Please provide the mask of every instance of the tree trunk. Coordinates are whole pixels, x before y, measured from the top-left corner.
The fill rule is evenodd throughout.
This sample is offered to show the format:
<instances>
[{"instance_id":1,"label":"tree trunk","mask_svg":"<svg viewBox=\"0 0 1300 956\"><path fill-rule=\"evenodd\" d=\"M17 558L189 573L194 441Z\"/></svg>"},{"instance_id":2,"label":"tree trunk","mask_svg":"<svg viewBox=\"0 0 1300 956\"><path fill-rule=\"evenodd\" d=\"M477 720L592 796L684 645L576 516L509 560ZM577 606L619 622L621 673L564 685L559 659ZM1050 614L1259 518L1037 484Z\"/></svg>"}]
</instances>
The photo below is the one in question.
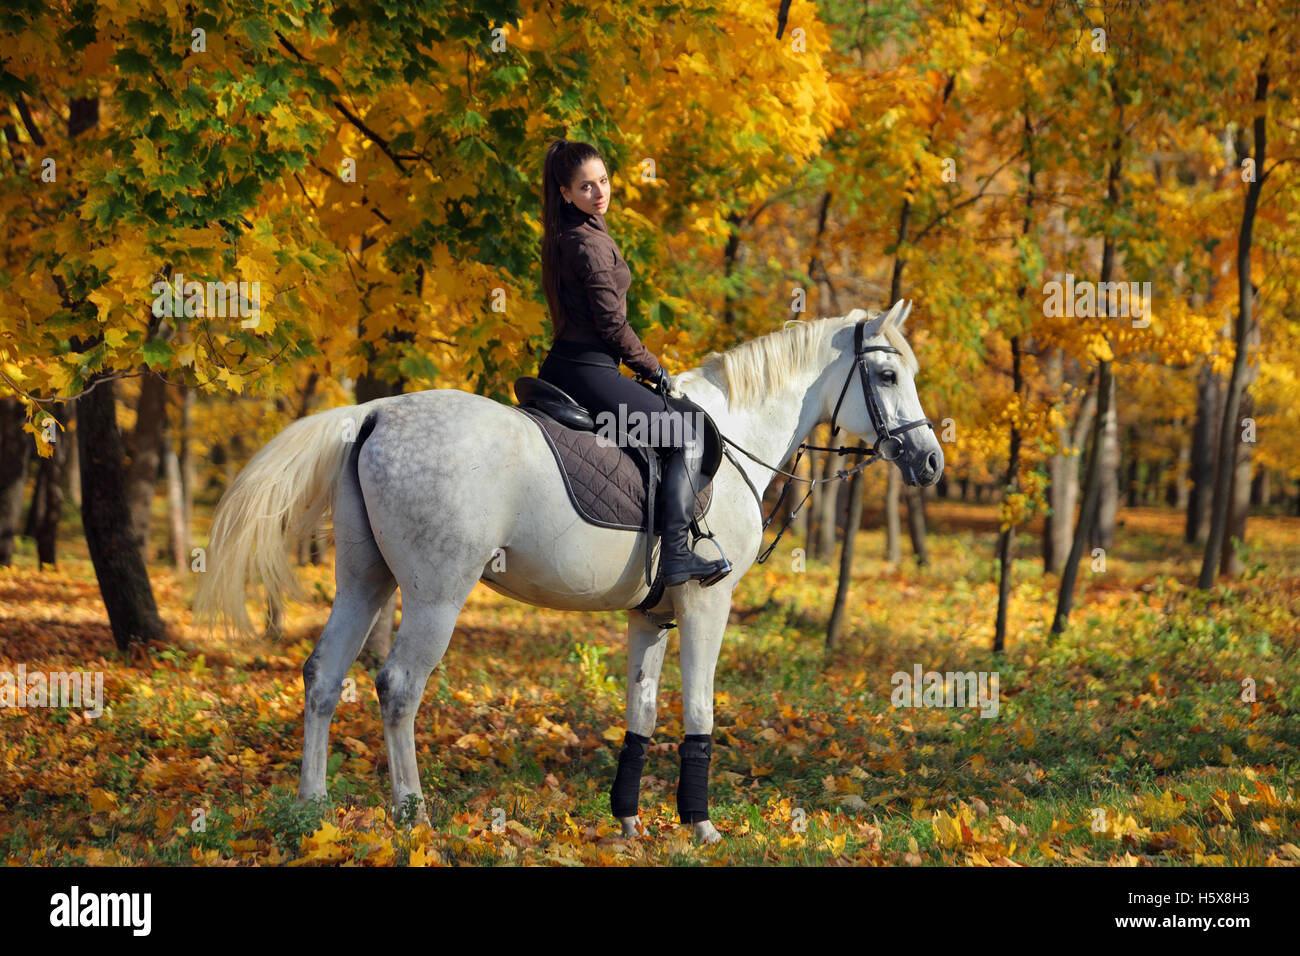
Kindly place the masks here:
<instances>
[{"instance_id":1,"label":"tree trunk","mask_svg":"<svg viewBox=\"0 0 1300 956\"><path fill-rule=\"evenodd\" d=\"M1239 554L1236 545L1245 540L1246 521L1250 506L1253 442L1238 440L1235 449L1236 454L1230 486L1229 498L1230 504L1226 533L1221 555L1219 573L1226 576L1237 576L1245 569ZM1248 390L1243 393L1238 416L1238 434L1242 430L1240 421L1253 418L1254 410L1253 394Z\"/></svg>"},{"instance_id":2,"label":"tree trunk","mask_svg":"<svg viewBox=\"0 0 1300 956\"><path fill-rule=\"evenodd\" d=\"M1011 520L1005 528L1001 528L998 541L999 593L993 647L994 654L1001 653L1005 647L1007 620L1011 590L1013 563L1016 540L1016 524ZM1028 103L1022 112L1027 160L1025 207L1022 223L1022 237L1028 239L1032 234L1036 179L1033 148L1033 130ZM1019 471L1022 436L1014 418L1009 429L1009 455L1003 490L1004 499L1020 490ZM1018 406L1022 405L1024 386L1021 360L1022 356L1020 335L1012 335L1009 341L1012 360L1013 397ZM1022 310L1028 293L1028 283L1021 283L1016 291Z\"/></svg>"},{"instance_id":3,"label":"tree trunk","mask_svg":"<svg viewBox=\"0 0 1300 956\"><path fill-rule=\"evenodd\" d=\"M175 450L168 430L164 437L162 453L167 493L168 545L171 563L178 575L187 573L190 560L189 530L186 520L185 493L181 473L180 459Z\"/></svg>"},{"instance_id":4,"label":"tree trunk","mask_svg":"<svg viewBox=\"0 0 1300 956\"><path fill-rule=\"evenodd\" d=\"M801 514L798 527L803 535L805 554L807 558L825 558L819 551L819 531L817 523L817 509L811 505L825 489L814 486L814 496L810 500L810 505ZM816 460L817 452L808 452L794 473L812 480L817 477Z\"/></svg>"},{"instance_id":5,"label":"tree trunk","mask_svg":"<svg viewBox=\"0 0 1300 956\"><path fill-rule=\"evenodd\" d=\"M26 420L25 406L16 398L0 398L0 567L12 564L22 513L22 506L25 489L28 462L34 438L22 430Z\"/></svg>"},{"instance_id":6,"label":"tree trunk","mask_svg":"<svg viewBox=\"0 0 1300 956\"><path fill-rule=\"evenodd\" d=\"M1011 588L1012 563L1014 557L1016 526L1011 524L1000 530L998 544L999 588L993 647L994 654L1004 651L1007 619ZM1004 496L1015 493L1019 487L1019 464L1021 441L1019 429L1013 421L1010 430L1009 457L1004 482ZM1020 337L1014 336L1010 339L1011 346L1013 373L1013 395L1019 400L1023 385L1021 362ZM1022 287L1020 297L1022 301L1026 290ZM1031 170L1030 189L1033 182Z\"/></svg>"},{"instance_id":7,"label":"tree trunk","mask_svg":"<svg viewBox=\"0 0 1300 956\"><path fill-rule=\"evenodd\" d=\"M1060 427L1059 440L1061 446L1075 450L1068 453L1058 452L1048 459L1048 504L1051 512L1045 518L1042 534L1042 552L1045 573L1059 573L1069 552L1079 491L1079 451L1091 429L1096 406L1096 394L1090 390L1081 403L1073 429L1064 424ZM1064 384L1064 356L1060 349L1049 351L1045 369L1049 388L1054 394L1059 394Z\"/></svg>"},{"instance_id":8,"label":"tree trunk","mask_svg":"<svg viewBox=\"0 0 1300 956\"><path fill-rule=\"evenodd\" d=\"M21 534L25 537L34 538L38 522L42 522L45 503L44 486L48 478L47 470L44 466L47 459L38 456L36 467L36 473L31 500Z\"/></svg>"},{"instance_id":9,"label":"tree trunk","mask_svg":"<svg viewBox=\"0 0 1300 956\"><path fill-rule=\"evenodd\" d=\"M864 485L863 472L859 471L850 479L849 496L849 513L841 556L839 572L839 582L828 626L826 641L827 650L835 650L839 643L851 579L854 554L852 550L856 537L855 532L861 523L863 507Z\"/></svg>"},{"instance_id":10,"label":"tree trunk","mask_svg":"<svg viewBox=\"0 0 1300 956\"><path fill-rule=\"evenodd\" d=\"M31 533L36 542L38 567L57 565L57 543L58 527L61 519L64 499L64 475L69 457L69 447L71 436L65 430L58 432L53 445L53 453L50 458L42 458L40 462L41 479L38 483L38 494L41 498L39 511L33 501L33 513L37 515ZM66 421L66 406L59 402L50 410L53 417Z\"/></svg>"},{"instance_id":11,"label":"tree trunk","mask_svg":"<svg viewBox=\"0 0 1300 956\"><path fill-rule=\"evenodd\" d=\"M1089 530L1093 526L1100 498L1102 457L1103 425L1110 394L1110 362L1099 362L1098 389L1098 412L1094 419L1093 442L1089 458L1084 496L1070 551L1062 571L1057 607L1050 633L1055 636L1063 632L1071 610L1078 569Z\"/></svg>"},{"instance_id":12,"label":"tree trunk","mask_svg":"<svg viewBox=\"0 0 1300 956\"><path fill-rule=\"evenodd\" d=\"M194 390L188 386L181 386L181 399L179 449L179 462L182 491L183 519L186 539L192 552L193 516L193 504L196 491L196 472L191 435L193 426L192 421L195 398ZM185 560L191 560L188 552Z\"/></svg>"},{"instance_id":13,"label":"tree trunk","mask_svg":"<svg viewBox=\"0 0 1300 956\"><path fill-rule=\"evenodd\" d=\"M1175 420L1175 431L1178 437L1178 450L1171 484L1172 494L1169 504L1180 511L1186 511L1189 503L1189 472L1191 465L1191 445L1186 436L1186 421L1180 417Z\"/></svg>"},{"instance_id":14,"label":"tree trunk","mask_svg":"<svg viewBox=\"0 0 1300 956\"><path fill-rule=\"evenodd\" d=\"M891 565L896 566L901 562L901 545L900 536L901 526L899 509L901 477L897 469L891 464L886 464L886 489L884 508L884 521L886 530L885 561Z\"/></svg>"},{"instance_id":15,"label":"tree trunk","mask_svg":"<svg viewBox=\"0 0 1300 956\"><path fill-rule=\"evenodd\" d=\"M1113 548L1115 522L1118 509L1119 493L1120 450L1119 446L1115 380L1113 374L1110 378L1110 395L1107 405L1108 409L1103 425L1101 484L1096 518L1090 534L1090 544L1092 548L1101 548L1108 552Z\"/></svg>"},{"instance_id":16,"label":"tree trunk","mask_svg":"<svg viewBox=\"0 0 1300 956\"><path fill-rule=\"evenodd\" d=\"M1268 508L1271 503L1272 492L1270 471L1266 468L1260 468L1252 484L1251 495L1251 503L1253 507Z\"/></svg>"},{"instance_id":17,"label":"tree trunk","mask_svg":"<svg viewBox=\"0 0 1300 956\"><path fill-rule=\"evenodd\" d=\"M741 240L741 234L739 229L742 219L740 214L733 212L725 216L729 226L728 239L724 249L724 277L729 280L737 266ZM728 328L734 327L735 319L733 286L731 282L725 282L724 321Z\"/></svg>"},{"instance_id":18,"label":"tree trunk","mask_svg":"<svg viewBox=\"0 0 1300 956\"><path fill-rule=\"evenodd\" d=\"M917 565L923 567L928 565L928 550L926 536L926 520L924 490L919 487L903 487L903 497L906 504L909 535Z\"/></svg>"},{"instance_id":19,"label":"tree trunk","mask_svg":"<svg viewBox=\"0 0 1300 956\"><path fill-rule=\"evenodd\" d=\"M1185 540L1189 543L1204 544L1209 530L1209 521L1216 467L1213 440L1220 414L1220 395L1219 382L1206 362L1197 374L1197 409L1191 444L1189 469L1191 486L1186 505Z\"/></svg>"},{"instance_id":20,"label":"tree trunk","mask_svg":"<svg viewBox=\"0 0 1300 956\"><path fill-rule=\"evenodd\" d=\"M807 271L809 276L817 285L821 299L829 311L822 314L840 315L837 293L820 256L821 242L825 232L829 209L833 196L829 190L824 193L818 215L818 225L814 238Z\"/></svg>"},{"instance_id":21,"label":"tree trunk","mask_svg":"<svg viewBox=\"0 0 1300 956\"><path fill-rule=\"evenodd\" d=\"M117 647L124 652L132 643L164 639L165 631L157 610L145 564L133 530L131 510L127 499L122 440L117 424L114 382L110 378L90 382L91 387L79 397L78 439L81 464L82 518L88 546Z\"/></svg>"},{"instance_id":22,"label":"tree trunk","mask_svg":"<svg viewBox=\"0 0 1300 956\"><path fill-rule=\"evenodd\" d=\"M822 497L817 547L819 558L830 561L834 556L840 521L842 492L845 486L843 481L828 482L821 484ZM838 462L832 453L825 453L821 475L825 479L831 479L842 462Z\"/></svg>"},{"instance_id":23,"label":"tree trunk","mask_svg":"<svg viewBox=\"0 0 1300 956\"><path fill-rule=\"evenodd\" d=\"M1252 328L1253 287L1251 280L1251 251L1253 227L1265 170L1268 74L1261 70L1256 76L1255 113L1253 124L1255 168L1258 172L1248 186L1240 227L1236 261L1238 281L1238 311L1235 330L1235 354L1226 394L1219 438L1218 461L1211 523L1198 584L1201 589L1210 589L1215 583L1216 572L1226 543L1232 499L1232 487L1240 435L1239 411L1246 386ZM1242 511L1239 539L1244 540L1246 519Z\"/></svg>"},{"instance_id":24,"label":"tree trunk","mask_svg":"<svg viewBox=\"0 0 1300 956\"><path fill-rule=\"evenodd\" d=\"M147 372L142 378L135 429L133 435L131 461L126 473L126 492L131 515L131 528L139 543L146 564L153 558L150 543L151 508L159 472L160 456L166 419L166 382L161 376Z\"/></svg>"},{"instance_id":25,"label":"tree trunk","mask_svg":"<svg viewBox=\"0 0 1300 956\"><path fill-rule=\"evenodd\" d=\"M1112 381L1110 361L1103 360L1098 363L1096 390L1097 404L1084 496L1069 555L1062 571L1057 606L1049 634L1054 638L1064 631L1072 607L1078 569L1087 538L1097 519L1103 480L1103 461L1105 457L1105 424L1110 416L1110 401L1115 392ZM1118 203L1122 161L1122 135L1117 134L1113 144L1113 156L1107 171L1107 205L1112 211ZM1103 241L1100 283L1111 282L1115 267L1116 240L1113 234L1107 234ZM1119 90L1114 91L1118 103ZM1122 128L1122 108L1120 116Z\"/></svg>"},{"instance_id":26,"label":"tree trunk","mask_svg":"<svg viewBox=\"0 0 1300 956\"><path fill-rule=\"evenodd\" d=\"M1133 508L1146 503L1150 493L1151 469L1143 469L1138 453L1140 436L1136 425L1131 425L1127 435L1127 464L1123 467L1126 474L1124 490L1127 506Z\"/></svg>"},{"instance_id":27,"label":"tree trunk","mask_svg":"<svg viewBox=\"0 0 1300 956\"><path fill-rule=\"evenodd\" d=\"M79 444L75 433L77 418L77 401L65 402L64 407L68 410L65 425L65 435L68 439L67 444L68 459L63 474L63 486L65 500L70 499L75 507L79 510L81 506L80 466Z\"/></svg>"}]
</instances>

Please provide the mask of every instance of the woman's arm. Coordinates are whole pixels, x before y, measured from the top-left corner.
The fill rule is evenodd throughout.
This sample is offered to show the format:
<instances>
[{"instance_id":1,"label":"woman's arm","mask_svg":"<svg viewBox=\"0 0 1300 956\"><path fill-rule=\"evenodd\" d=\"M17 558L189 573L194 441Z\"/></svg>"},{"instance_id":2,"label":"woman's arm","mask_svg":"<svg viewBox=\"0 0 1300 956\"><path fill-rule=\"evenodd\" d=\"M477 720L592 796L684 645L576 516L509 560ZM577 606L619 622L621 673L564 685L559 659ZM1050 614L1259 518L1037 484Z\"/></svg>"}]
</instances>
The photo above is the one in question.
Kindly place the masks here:
<instances>
[{"instance_id":1,"label":"woman's arm","mask_svg":"<svg viewBox=\"0 0 1300 956\"><path fill-rule=\"evenodd\" d=\"M626 312L626 291L630 282L630 273L626 265L618 261L611 246L587 243L579 247L576 259L577 271L585 288L594 326L600 337L617 351L622 361L645 378L656 379L661 367L656 357L646 348L628 322Z\"/></svg>"}]
</instances>

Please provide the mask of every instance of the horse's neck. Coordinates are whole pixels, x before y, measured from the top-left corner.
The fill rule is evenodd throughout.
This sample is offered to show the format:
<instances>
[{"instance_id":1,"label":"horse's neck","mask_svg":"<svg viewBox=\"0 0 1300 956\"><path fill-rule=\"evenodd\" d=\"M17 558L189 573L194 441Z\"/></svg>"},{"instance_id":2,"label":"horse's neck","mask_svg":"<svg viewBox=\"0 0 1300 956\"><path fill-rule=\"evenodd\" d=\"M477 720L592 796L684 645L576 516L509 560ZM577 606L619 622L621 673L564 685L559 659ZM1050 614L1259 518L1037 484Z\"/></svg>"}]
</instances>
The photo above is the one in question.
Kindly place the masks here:
<instances>
[{"instance_id":1,"label":"horse's neck","mask_svg":"<svg viewBox=\"0 0 1300 956\"><path fill-rule=\"evenodd\" d=\"M723 434L768 465L781 468L809 432L825 418L826 398L824 394L838 364L838 359L825 368L808 370L792 377L785 387L766 394L746 406L728 409L721 420L715 414L715 420ZM742 455L735 455L736 459L752 484L762 493L775 476L774 472Z\"/></svg>"}]
</instances>

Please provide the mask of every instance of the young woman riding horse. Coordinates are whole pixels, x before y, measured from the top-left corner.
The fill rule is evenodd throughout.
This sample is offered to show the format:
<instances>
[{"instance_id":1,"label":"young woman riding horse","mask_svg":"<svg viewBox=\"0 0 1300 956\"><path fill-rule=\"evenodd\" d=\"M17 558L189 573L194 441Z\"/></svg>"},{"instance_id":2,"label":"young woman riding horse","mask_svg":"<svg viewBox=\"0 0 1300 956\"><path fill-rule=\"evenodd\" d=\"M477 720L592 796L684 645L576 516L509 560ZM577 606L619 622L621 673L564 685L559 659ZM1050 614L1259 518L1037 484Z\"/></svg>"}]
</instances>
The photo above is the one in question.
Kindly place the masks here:
<instances>
[{"instance_id":1,"label":"young woman riding horse","mask_svg":"<svg viewBox=\"0 0 1300 956\"><path fill-rule=\"evenodd\" d=\"M663 366L642 343L627 321L626 297L632 274L607 230L604 217L613 196L608 173L597 149L586 143L555 140L548 149L544 169L542 269L544 286L556 338L537 375L562 389L596 416L604 410L626 421L643 414L648 423L655 416L676 415L682 428L651 429L652 443L665 465L660 493L664 506L661 563L665 586L673 586L694 578L707 587L726 576L732 568L725 555L714 561L699 557L689 548L688 533L701 474L702 456L694 452L701 437L691 429L695 416L682 414L667 404L672 381ZM633 381L619 372L620 361L654 386L650 388ZM621 405L627 418L617 414Z\"/></svg>"}]
</instances>

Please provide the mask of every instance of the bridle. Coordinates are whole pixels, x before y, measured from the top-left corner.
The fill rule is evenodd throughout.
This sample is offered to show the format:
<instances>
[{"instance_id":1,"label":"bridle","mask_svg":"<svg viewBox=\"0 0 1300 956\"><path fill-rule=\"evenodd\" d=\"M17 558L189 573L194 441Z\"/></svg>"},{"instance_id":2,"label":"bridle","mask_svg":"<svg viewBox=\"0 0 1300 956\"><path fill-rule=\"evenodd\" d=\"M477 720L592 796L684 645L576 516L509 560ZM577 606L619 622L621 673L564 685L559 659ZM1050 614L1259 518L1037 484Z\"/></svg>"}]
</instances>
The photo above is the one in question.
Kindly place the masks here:
<instances>
[{"instance_id":1,"label":"bridle","mask_svg":"<svg viewBox=\"0 0 1300 956\"><path fill-rule=\"evenodd\" d=\"M839 432L838 413L850 384L857 374L876 439L872 446L818 446L800 442L793 467L797 469L799 461L805 451L826 451L841 455L863 455L864 460L849 470L840 469L833 477L808 479L772 466L762 461L723 435L724 454L731 460L754 494L762 514L762 496L731 454L728 445L733 446L753 460L774 472L786 476L787 481L771 512L762 523L764 532L779 510L792 480L809 482L808 492L791 512L775 538L755 561L760 564L765 562L812 492L814 484L847 479L877 460L896 461L903 453L903 442L899 436L908 431L923 426L934 427L930 419L924 418L890 427L883 410L865 355L871 352L902 354L898 348L886 345L864 345L866 339L877 334L885 316L874 319L858 321L854 327L854 358L836 403L831 420L832 438Z\"/></svg>"},{"instance_id":2,"label":"bridle","mask_svg":"<svg viewBox=\"0 0 1300 956\"><path fill-rule=\"evenodd\" d=\"M889 461L897 460L902 454L903 444L898 436L909 430L925 425L932 427L932 423L927 417L902 424L890 429L877 395L865 357L868 352L885 352L901 354L899 349L886 345L863 345L865 322L858 322L854 329L854 360L836 403L831 422L833 439L839 429L836 421L841 404L856 371L858 373L864 399L877 439L869 449L863 446L839 453L844 454L852 453L867 454ZM817 450L837 450L823 448Z\"/></svg>"}]
</instances>

